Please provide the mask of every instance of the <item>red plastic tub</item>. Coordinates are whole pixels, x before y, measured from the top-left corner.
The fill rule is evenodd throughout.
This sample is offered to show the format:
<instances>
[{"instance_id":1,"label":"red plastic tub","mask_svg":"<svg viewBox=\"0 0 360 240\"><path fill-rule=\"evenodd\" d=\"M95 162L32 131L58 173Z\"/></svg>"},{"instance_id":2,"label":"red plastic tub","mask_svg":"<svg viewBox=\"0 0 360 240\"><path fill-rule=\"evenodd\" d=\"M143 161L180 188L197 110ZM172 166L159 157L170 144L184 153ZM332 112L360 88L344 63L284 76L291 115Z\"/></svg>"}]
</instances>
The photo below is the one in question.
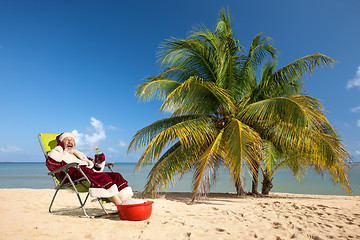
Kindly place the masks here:
<instances>
[{"instance_id":1,"label":"red plastic tub","mask_svg":"<svg viewBox=\"0 0 360 240\"><path fill-rule=\"evenodd\" d=\"M145 220L149 218L151 216L152 208L153 201L149 201L142 203L138 204L124 205L116 205L120 219L125 220L136 221Z\"/></svg>"}]
</instances>

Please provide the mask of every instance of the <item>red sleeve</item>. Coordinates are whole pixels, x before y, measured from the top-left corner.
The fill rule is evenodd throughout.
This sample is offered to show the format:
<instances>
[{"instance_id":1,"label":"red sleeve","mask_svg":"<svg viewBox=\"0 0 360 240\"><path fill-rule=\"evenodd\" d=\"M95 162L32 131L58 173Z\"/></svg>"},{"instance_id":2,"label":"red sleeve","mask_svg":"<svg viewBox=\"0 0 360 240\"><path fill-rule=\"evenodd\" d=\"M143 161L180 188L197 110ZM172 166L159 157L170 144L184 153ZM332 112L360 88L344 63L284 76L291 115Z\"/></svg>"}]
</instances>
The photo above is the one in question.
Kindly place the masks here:
<instances>
[{"instance_id":1,"label":"red sleeve","mask_svg":"<svg viewBox=\"0 0 360 240\"><path fill-rule=\"evenodd\" d=\"M63 162L58 162L51 158L52 157L47 157L46 161L46 165L49 170L49 171L53 171L58 169L63 166L66 165L66 162L62 161Z\"/></svg>"}]
</instances>

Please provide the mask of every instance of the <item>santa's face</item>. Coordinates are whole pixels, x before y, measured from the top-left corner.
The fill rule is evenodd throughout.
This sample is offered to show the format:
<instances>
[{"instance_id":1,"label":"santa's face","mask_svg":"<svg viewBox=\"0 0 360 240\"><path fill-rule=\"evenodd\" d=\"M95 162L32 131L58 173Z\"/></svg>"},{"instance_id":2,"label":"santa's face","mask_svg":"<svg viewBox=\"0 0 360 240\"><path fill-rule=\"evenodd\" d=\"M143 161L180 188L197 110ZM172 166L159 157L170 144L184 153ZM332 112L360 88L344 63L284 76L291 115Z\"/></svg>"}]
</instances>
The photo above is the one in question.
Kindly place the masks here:
<instances>
[{"instance_id":1,"label":"santa's face","mask_svg":"<svg viewBox=\"0 0 360 240\"><path fill-rule=\"evenodd\" d=\"M64 146L66 151L71 152L72 152L72 151L75 147L75 142L74 138L71 137L67 137L63 139Z\"/></svg>"}]
</instances>

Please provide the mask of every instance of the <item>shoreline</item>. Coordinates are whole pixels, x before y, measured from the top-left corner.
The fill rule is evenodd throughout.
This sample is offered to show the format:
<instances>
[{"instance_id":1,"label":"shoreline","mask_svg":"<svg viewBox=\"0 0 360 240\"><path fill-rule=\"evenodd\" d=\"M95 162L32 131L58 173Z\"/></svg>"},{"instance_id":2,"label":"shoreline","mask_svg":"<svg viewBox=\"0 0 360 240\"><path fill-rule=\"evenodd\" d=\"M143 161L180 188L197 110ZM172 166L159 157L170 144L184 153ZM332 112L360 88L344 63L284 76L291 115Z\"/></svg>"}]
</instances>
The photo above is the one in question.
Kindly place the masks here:
<instances>
[{"instance_id":1,"label":"shoreline","mask_svg":"<svg viewBox=\"0 0 360 240\"><path fill-rule=\"evenodd\" d=\"M43 188L53 189L54 185L52 180L45 165L41 162L35 163L5 163L1 164L0 173L0 188L26 188L45 189ZM341 187L340 183L334 184L331 180L328 175L321 176L310 170L304 179L299 182L287 171L280 169L273 181L274 186L271 192L329 195L334 195L349 196ZM142 191L146 183L149 169L145 168L135 174L134 171L135 164L128 163L126 164L115 164L114 171L121 173L135 191ZM211 187L211 192L234 192L235 188L226 168L221 167L219 177L215 183ZM191 192L192 180L192 174L191 171L171 185L164 191L179 192ZM357 164L349 173L350 184L354 195L360 196L360 164ZM251 177L246 174L246 179L244 189L246 191L251 191ZM261 177L259 180L259 190L261 190Z\"/></svg>"},{"instance_id":2,"label":"shoreline","mask_svg":"<svg viewBox=\"0 0 360 240\"><path fill-rule=\"evenodd\" d=\"M272 193L268 196L254 196L248 195L239 197L231 193L210 193L206 199L190 204L191 198L191 193L177 192L169 192L161 193L155 198L144 198L154 201L152 214L149 219L142 221L124 221L120 219L116 211L116 206L110 203L104 206L112 214L92 219L85 218L81 209L77 210L58 213L49 213L48 208L55 190L51 189L0 189L0 239L58 239L60 235L62 239L97 239L101 238L114 239L256 239L360 239L360 196L322 195L304 194ZM77 202L76 195L69 190L62 190L58 194L54 207L76 206ZM103 213L98 203L89 199L85 206L89 214L96 215ZM136 191L135 197L140 197L141 193Z\"/></svg>"}]
</instances>

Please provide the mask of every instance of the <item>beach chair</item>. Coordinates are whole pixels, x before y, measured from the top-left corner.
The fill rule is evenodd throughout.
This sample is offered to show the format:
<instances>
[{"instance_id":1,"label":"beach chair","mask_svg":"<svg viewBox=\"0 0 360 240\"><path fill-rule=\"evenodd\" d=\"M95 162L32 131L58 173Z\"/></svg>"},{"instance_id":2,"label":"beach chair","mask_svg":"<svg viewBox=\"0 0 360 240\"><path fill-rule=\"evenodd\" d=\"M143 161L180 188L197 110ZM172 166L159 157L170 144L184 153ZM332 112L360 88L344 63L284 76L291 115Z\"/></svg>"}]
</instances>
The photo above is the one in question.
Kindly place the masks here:
<instances>
[{"instance_id":1,"label":"beach chair","mask_svg":"<svg viewBox=\"0 0 360 240\"><path fill-rule=\"evenodd\" d=\"M84 207L88 199L89 195L89 188L91 183L80 167L78 163L70 163L56 170L49 172L48 175L51 175L55 185L55 192L49 207L49 212L53 213L56 212L66 211L78 209L82 209L86 217L92 218L95 216L89 216L86 211ZM67 208L52 210L52 207L58 192L61 189L69 189L73 190L76 194L79 201L80 206L72 208ZM57 142L56 137L60 134L45 133L41 133L37 136L44 155L46 160L50 151L57 146ZM73 180L68 173L70 168L75 168L79 170L83 176L79 179ZM105 199L97 198L98 201L101 207L105 214L109 214L104 207L103 203L107 202L109 200ZM107 167L113 172L112 168L114 163L106 163L105 167ZM61 172L65 173L65 177L62 179L56 174ZM84 200L81 198L80 193L87 193L87 194Z\"/></svg>"}]
</instances>

